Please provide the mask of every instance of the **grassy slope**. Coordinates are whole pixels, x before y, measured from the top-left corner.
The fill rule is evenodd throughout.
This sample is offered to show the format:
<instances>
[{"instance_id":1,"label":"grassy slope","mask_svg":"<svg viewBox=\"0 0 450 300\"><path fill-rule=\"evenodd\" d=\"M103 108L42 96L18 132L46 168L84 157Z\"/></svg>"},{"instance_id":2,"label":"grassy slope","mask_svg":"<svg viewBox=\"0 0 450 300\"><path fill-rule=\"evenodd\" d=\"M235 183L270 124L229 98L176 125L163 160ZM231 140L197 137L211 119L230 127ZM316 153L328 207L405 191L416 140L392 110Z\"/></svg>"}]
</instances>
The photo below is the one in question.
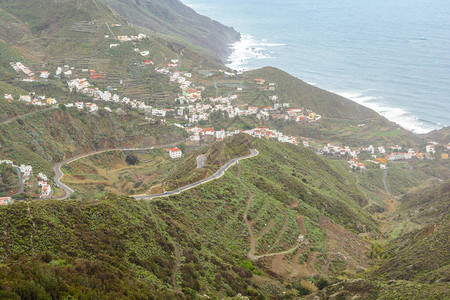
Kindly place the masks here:
<instances>
[{"instance_id":1,"label":"grassy slope","mask_svg":"<svg viewBox=\"0 0 450 300\"><path fill-rule=\"evenodd\" d=\"M110 6L132 23L139 25L150 30L153 34L158 33L171 39L178 38L180 43L195 45L208 50L209 51L202 50L207 56L223 61L227 58L227 45L239 39L239 34L232 29L208 18L200 15L190 8L184 5L179 0L171 0L167 1L155 0L134 1L128 0L102 0L100 1Z\"/></svg>"},{"instance_id":2,"label":"grassy slope","mask_svg":"<svg viewBox=\"0 0 450 300\"><path fill-rule=\"evenodd\" d=\"M405 233L396 239L389 242L388 248L391 258L374 271L373 275L378 278L393 279L412 280L431 283L448 281L450 274L450 270L448 264L450 260L450 252L448 248L448 237L450 233L450 221L449 217L450 203L450 182L437 185L405 195L402 199L402 203L399 209L399 219L404 219L409 222L404 223Z\"/></svg>"},{"instance_id":3,"label":"grassy slope","mask_svg":"<svg viewBox=\"0 0 450 300\"><path fill-rule=\"evenodd\" d=\"M448 247L448 238L450 231L449 213L450 193L450 182L446 182L407 194L402 199L402 203L397 212L397 223L406 224L404 233L398 237L389 241L386 247L386 253L387 259L382 262L380 266L364 275L362 279L345 281L329 287L318 293L306 298L311 299L315 297L325 298L331 295L338 295L342 298L358 297L364 299L447 299L450 292L448 282L450 275L450 269L448 264L450 260L450 253Z\"/></svg>"},{"instance_id":4,"label":"grassy slope","mask_svg":"<svg viewBox=\"0 0 450 300\"><path fill-rule=\"evenodd\" d=\"M95 150L113 148L123 146L147 146L182 140L185 133L169 126L161 125L150 126L143 121L143 117L133 112L124 115L110 114L104 111L100 111L98 116L83 112L78 112L75 108L65 111L56 109L30 115L5 125L0 125L0 142L3 146L0 150L1 156L5 156L19 164L22 163L33 164L36 171L43 171L47 174L52 174L51 165L64 159Z\"/></svg>"},{"instance_id":5,"label":"grassy slope","mask_svg":"<svg viewBox=\"0 0 450 300\"><path fill-rule=\"evenodd\" d=\"M11 193L18 190L20 186L19 187L19 182L16 169L10 166L2 164L1 166L0 164L0 197Z\"/></svg>"},{"instance_id":6,"label":"grassy slope","mask_svg":"<svg viewBox=\"0 0 450 300\"><path fill-rule=\"evenodd\" d=\"M0 229L7 234L0 237L4 259L1 273L11 275L1 278L3 289L27 294L31 289L56 293L61 297L68 294L77 295L92 293L118 298L128 295L133 298L139 293L149 294L167 291L174 285L171 277L178 247L182 256L177 283L186 295L195 291L214 296L234 296L239 292L243 294L275 296L291 288L270 271L270 260L264 259L255 265L246 259L249 243L249 234L242 217L251 192L254 196L249 213L255 235L259 237L256 247L256 255L286 250L294 246L301 230L297 223L297 216L302 214L310 243L303 251L327 258L327 237L318 221L323 215L354 231L377 231L377 224L356 204L363 199L359 191L343 178L321 158L307 150L274 142L255 140L253 144L262 154L232 167L222 178L176 196L147 203L113 196L100 201L73 201L61 202L47 201L14 205L0 210L2 221ZM24 272L33 282L24 285L19 272ZM313 263L320 269L327 262L318 260ZM264 224L274 224L272 230L266 231ZM259 286L260 280L265 280L266 284ZM298 205L292 205L297 199ZM73 276L77 272L78 280ZM53 282L53 289L48 282Z\"/></svg>"},{"instance_id":7,"label":"grassy slope","mask_svg":"<svg viewBox=\"0 0 450 300\"><path fill-rule=\"evenodd\" d=\"M423 135L422 136L428 140L438 142L445 145L445 144L450 143L450 127L448 126L439 130L435 130Z\"/></svg>"},{"instance_id":8,"label":"grassy slope","mask_svg":"<svg viewBox=\"0 0 450 300\"><path fill-rule=\"evenodd\" d=\"M279 96L279 102L290 102L292 107L304 107L324 116L317 124L300 126L291 124L279 124L275 122L269 122L266 126L280 127L284 132L326 141L346 143L350 145L388 144L399 143L412 146L420 140L411 133L382 117L372 110L345 98L306 83L278 69L270 67L259 69L245 73L244 80L249 82L256 78L265 78L267 83L274 82L277 86L275 92L260 92L253 101L261 101L263 97L267 101L269 96L274 94ZM362 129L356 126L361 123L367 124ZM271 100L265 103L271 106Z\"/></svg>"},{"instance_id":9,"label":"grassy slope","mask_svg":"<svg viewBox=\"0 0 450 300\"><path fill-rule=\"evenodd\" d=\"M164 177L176 167L176 161L168 157L170 156L161 149L138 152L124 152L120 151L108 152L88 157L64 166L63 171L65 175L63 181L74 189L79 194L84 198L97 198L106 192L122 195L139 194L146 193L156 185L160 185ZM140 162L136 165L127 165L126 158L129 154L135 155Z\"/></svg>"}]
</instances>

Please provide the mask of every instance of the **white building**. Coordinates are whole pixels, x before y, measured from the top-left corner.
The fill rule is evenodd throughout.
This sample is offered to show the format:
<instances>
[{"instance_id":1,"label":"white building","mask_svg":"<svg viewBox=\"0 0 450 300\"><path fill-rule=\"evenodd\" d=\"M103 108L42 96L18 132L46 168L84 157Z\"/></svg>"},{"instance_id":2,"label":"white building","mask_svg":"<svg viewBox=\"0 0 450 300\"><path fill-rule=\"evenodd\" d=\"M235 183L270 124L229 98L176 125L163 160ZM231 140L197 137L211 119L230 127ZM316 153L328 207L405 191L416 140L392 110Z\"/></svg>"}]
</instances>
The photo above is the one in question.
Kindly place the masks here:
<instances>
[{"instance_id":1,"label":"white building","mask_svg":"<svg viewBox=\"0 0 450 300\"><path fill-rule=\"evenodd\" d=\"M433 144L430 144L426 146L426 152L431 154L435 154L435 148Z\"/></svg>"},{"instance_id":2,"label":"white building","mask_svg":"<svg viewBox=\"0 0 450 300\"><path fill-rule=\"evenodd\" d=\"M0 197L0 205L6 205L11 204L12 200L10 197Z\"/></svg>"},{"instance_id":3,"label":"white building","mask_svg":"<svg viewBox=\"0 0 450 300\"><path fill-rule=\"evenodd\" d=\"M168 150L169 154L172 159L174 159L182 157L182 152L179 148L175 147L173 148Z\"/></svg>"},{"instance_id":4,"label":"white building","mask_svg":"<svg viewBox=\"0 0 450 300\"><path fill-rule=\"evenodd\" d=\"M48 180L47 176L43 173L38 173L38 177L44 181L48 181Z\"/></svg>"}]
</instances>

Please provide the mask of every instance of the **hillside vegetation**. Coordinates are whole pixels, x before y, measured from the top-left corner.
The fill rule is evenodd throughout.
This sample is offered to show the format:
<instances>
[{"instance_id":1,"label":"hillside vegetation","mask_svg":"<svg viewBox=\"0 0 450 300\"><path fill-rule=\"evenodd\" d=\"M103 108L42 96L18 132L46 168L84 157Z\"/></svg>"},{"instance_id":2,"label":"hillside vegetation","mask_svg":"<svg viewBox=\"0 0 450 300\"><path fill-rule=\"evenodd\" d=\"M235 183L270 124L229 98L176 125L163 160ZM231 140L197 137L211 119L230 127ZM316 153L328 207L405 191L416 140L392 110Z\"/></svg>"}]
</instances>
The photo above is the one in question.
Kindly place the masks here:
<instances>
[{"instance_id":1,"label":"hillside vegetation","mask_svg":"<svg viewBox=\"0 0 450 300\"><path fill-rule=\"evenodd\" d=\"M10 274L2 278L4 295L51 295L58 298L68 295L100 298L141 298L145 295L152 295L156 298L182 291L185 297L199 293L215 297L234 296L238 293L255 297L259 294L276 296L288 291L295 294L304 293L306 288L291 284L291 280L304 278L310 276L333 278L344 271L354 272L359 268L368 267L366 252L369 248L368 244L354 235L359 232L377 232L377 224L361 208L359 203L365 199L354 185L339 176L339 171L328 165L326 161L308 150L274 142L244 139L240 144L249 144L260 151L260 155L234 166L221 178L176 196L148 202L140 202L126 197L108 196L98 201L45 201L19 204L0 209L2 237L3 274ZM277 256L282 256L282 264L291 263L297 267L289 274L282 274L273 263ZM345 244L335 238L338 233L346 237ZM305 241L299 245L298 236L303 234ZM250 262L248 255L256 256L258 261ZM239 150L227 149L224 153L232 153ZM314 280L304 286L314 286ZM336 248L338 242L343 248Z\"/></svg>"},{"instance_id":2,"label":"hillside vegetation","mask_svg":"<svg viewBox=\"0 0 450 300\"><path fill-rule=\"evenodd\" d=\"M154 34L157 33L170 40L178 38L182 42L197 46L208 50L205 54L210 57L225 63L229 53L228 44L239 40L240 36L234 29L223 25L207 17L198 14L191 8L183 4L178 0L144 0L140 1L128 0L99 0L114 9L118 12L130 22L148 29Z\"/></svg>"},{"instance_id":3,"label":"hillside vegetation","mask_svg":"<svg viewBox=\"0 0 450 300\"><path fill-rule=\"evenodd\" d=\"M43 171L47 174L53 174L52 165L62 160L95 150L123 147L150 146L183 140L185 133L170 126L162 125L151 125L136 113L131 112L123 114L109 113L101 110L98 114L92 114L85 112L80 112L75 109L62 110L58 108L27 115L6 125L0 125L0 142L3 146L0 150L0 154L9 158L17 164L28 164L33 162L36 171Z\"/></svg>"},{"instance_id":4,"label":"hillside vegetation","mask_svg":"<svg viewBox=\"0 0 450 300\"><path fill-rule=\"evenodd\" d=\"M197 14L177 0L0 0L0 158L33 166L33 175L26 179L24 194L13 195L14 204L0 206L0 299L221 299L240 295L253 299L292 299L306 296L310 299L447 299L449 294L449 160L439 156L446 151L448 128L424 136L414 135L359 104L308 84L278 69L269 67L240 74L226 73L222 62L228 50L226 44L240 38L234 30ZM347 162L348 155L316 155L328 143L355 148L371 145L388 147L396 144L422 152L428 140L438 140L436 157L387 163L387 170L381 169L369 152L359 154L367 170L351 170ZM267 127L298 138L298 146L239 133L217 143L214 134L198 141L189 140L184 125L231 130ZM54 192L50 197L58 197L63 192L54 186L55 164L80 155L112 149L65 165L63 181L76 191L67 201L38 200L24 201L42 193L38 172L45 173ZM137 193L154 194L172 190L209 177L232 159L248 155L251 149L257 149L259 155L240 161L228 169L223 176L173 196L141 201L125 196ZM0 195L9 195L20 186L16 169L3 163L0 167ZM104 100L69 91L67 79L86 78L95 90L110 91L114 98L96 91ZM266 116L243 113L230 119L225 111L205 107L213 103L228 103L230 111L246 110L251 106L274 112ZM58 105L40 107L17 100L21 94L57 98ZM309 120L289 118L287 107L311 109L317 114ZM176 144L184 151L181 159L171 159L163 149ZM33 73L17 71L10 65L22 61ZM148 37L124 39L120 43L117 36L134 36L144 32ZM87 110L63 105L83 101ZM116 149L125 147L154 147L143 151ZM88 112L88 102L95 102L99 109ZM197 167L198 157L203 156L205 165ZM194 128L196 132L211 133L210 129ZM48 79L40 77L41 71L49 71ZM301 146L303 140L310 142L311 148ZM2 94L11 94L13 99L5 100ZM65 70L56 76L57 67Z\"/></svg>"},{"instance_id":5,"label":"hillside vegetation","mask_svg":"<svg viewBox=\"0 0 450 300\"><path fill-rule=\"evenodd\" d=\"M450 292L448 283L450 279L450 251L448 245L448 239L450 232L449 206L450 202L450 182L435 185L407 194L402 198L400 207L396 210L398 226L404 230L400 236L389 241L384 249L379 248L387 258L371 271L356 280L347 280L327 288L316 294L307 297L307 299L327 298L332 295L347 299L354 297L366 299L448 299Z\"/></svg>"},{"instance_id":6,"label":"hillside vegetation","mask_svg":"<svg viewBox=\"0 0 450 300\"><path fill-rule=\"evenodd\" d=\"M245 80L250 81L259 78L265 79L267 83L276 83L276 92L262 92L254 98L248 99L250 106L259 101L264 101L270 106L269 96L275 94L279 96L280 102L289 102L291 107L304 107L320 114L323 118L316 124L299 126L295 123L289 124L272 121L266 122L265 126L279 129L288 134L306 137L326 142L338 142L350 145L391 144L399 143L411 146L420 143L420 139L410 132L381 116L372 110L343 97L311 85L281 70L271 67L266 67L260 69L247 72L244 75ZM362 128L357 125L365 124Z\"/></svg>"},{"instance_id":7,"label":"hillside vegetation","mask_svg":"<svg viewBox=\"0 0 450 300\"><path fill-rule=\"evenodd\" d=\"M377 278L408 280L419 281L425 283L448 282L450 279L450 250L448 246L450 231L450 182L437 185L405 195L402 199L402 204L398 210L399 214L398 218L403 221L404 233L399 237L389 242L387 250L392 257L374 271L373 276Z\"/></svg>"}]
</instances>

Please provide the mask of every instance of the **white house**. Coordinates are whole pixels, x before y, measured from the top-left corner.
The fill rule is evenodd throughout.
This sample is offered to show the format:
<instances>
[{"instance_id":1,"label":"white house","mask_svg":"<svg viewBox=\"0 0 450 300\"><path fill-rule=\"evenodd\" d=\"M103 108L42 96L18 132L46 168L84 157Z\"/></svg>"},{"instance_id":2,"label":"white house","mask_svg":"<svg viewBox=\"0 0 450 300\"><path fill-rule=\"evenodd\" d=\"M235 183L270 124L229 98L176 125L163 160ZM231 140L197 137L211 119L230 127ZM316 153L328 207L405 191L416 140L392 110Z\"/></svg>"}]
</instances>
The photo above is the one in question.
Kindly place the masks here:
<instances>
[{"instance_id":1,"label":"white house","mask_svg":"<svg viewBox=\"0 0 450 300\"><path fill-rule=\"evenodd\" d=\"M435 148L433 144L430 144L426 146L426 152L431 154L435 154L436 150L435 152Z\"/></svg>"},{"instance_id":2,"label":"white house","mask_svg":"<svg viewBox=\"0 0 450 300\"><path fill-rule=\"evenodd\" d=\"M48 79L49 75L50 75L48 71L43 71L42 73L41 71L40 77L46 79Z\"/></svg>"},{"instance_id":3,"label":"white house","mask_svg":"<svg viewBox=\"0 0 450 300\"><path fill-rule=\"evenodd\" d=\"M168 149L169 154L172 159L180 158L182 156L182 152L179 148L175 147L171 149Z\"/></svg>"},{"instance_id":4,"label":"white house","mask_svg":"<svg viewBox=\"0 0 450 300\"><path fill-rule=\"evenodd\" d=\"M32 170L32 166L28 165L21 164L19 168L24 177L27 178L31 177Z\"/></svg>"},{"instance_id":5,"label":"white house","mask_svg":"<svg viewBox=\"0 0 450 300\"><path fill-rule=\"evenodd\" d=\"M193 135L190 136L190 141L200 141L200 136L197 134Z\"/></svg>"},{"instance_id":6,"label":"white house","mask_svg":"<svg viewBox=\"0 0 450 300\"><path fill-rule=\"evenodd\" d=\"M50 195L52 191L51 186L45 183L42 186L41 190L41 194L40 197L43 198L48 198Z\"/></svg>"},{"instance_id":7,"label":"white house","mask_svg":"<svg viewBox=\"0 0 450 300\"><path fill-rule=\"evenodd\" d=\"M154 108L152 110L152 115L154 116L158 116L165 117L166 115L166 111L164 109L160 109Z\"/></svg>"},{"instance_id":8,"label":"white house","mask_svg":"<svg viewBox=\"0 0 450 300\"><path fill-rule=\"evenodd\" d=\"M84 103L82 102L76 102L75 104L77 109L79 110L83 110L84 106Z\"/></svg>"},{"instance_id":9,"label":"white house","mask_svg":"<svg viewBox=\"0 0 450 300\"><path fill-rule=\"evenodd\" d=\"M4 164L12 166L13 165L13 161L9 160L0 160L0 164Z\"/></svg>"},{"instance_id":10,"label":"white house","mask_svg":"<svg viewBox=\"0 0 450 300\"><path fill-rule=\"evenodd\" d=\"M31 102L32 99L31 98L29 95L20 95L20 96L19 100L22 101L27 102Z\"/></svg>"},{"instance_id":11,"label":"white house","mask_svg":"<svg viewBox=\"0 0 450 300\"><path fill-rule=\"evenodd\" d=\"M12 200L10 197L0 197L0 205L6 205L11 204Z\"/></svg>"},{"instance_id":12,"label":"white house","mask_svg":"<svg viewBox=\"0 0 450 300\"><path fill-rule=\"evenodd\" d=\"M38 177L44 181L48 181L48 180L47 176L43 173L38 173Z\"/></svg>"},{"instance_id":13,"label":"white house","mask_svg":"<svg viewBox=\"0 0 450 300\"><path fill-rule=\"evenodd\" d=\"M87 110L92 113L98 111L98 107L97 104L93 103L87 103L86 106Z\"/></svg>"}]
</instances>

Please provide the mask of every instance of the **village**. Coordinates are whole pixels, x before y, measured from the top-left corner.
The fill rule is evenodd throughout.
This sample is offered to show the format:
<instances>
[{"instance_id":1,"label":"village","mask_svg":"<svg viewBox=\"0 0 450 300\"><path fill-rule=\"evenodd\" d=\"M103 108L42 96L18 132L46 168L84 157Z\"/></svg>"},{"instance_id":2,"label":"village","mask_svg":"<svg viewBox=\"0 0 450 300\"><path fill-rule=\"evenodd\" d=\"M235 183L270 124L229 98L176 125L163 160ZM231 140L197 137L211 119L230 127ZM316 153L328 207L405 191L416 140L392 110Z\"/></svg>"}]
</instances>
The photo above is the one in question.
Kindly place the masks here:
<instances>
[{"instance_id":1,"label":"village","mask_svg":"<svg viewBox=\"0 0 450 300\"><path fill-rule=\"evenodd\" d=\"M0 198L0 205L6 205L11 203L12 199L11 197L23 191L25 186L33 191L37 191L38 194L30 193L30 196L37 198L44 199L49 199L53 196L53 191L51 185L47 183L49 180L46 174L41 172L36 175L38 176L33 176L33 168L31 165L27 165L23 164L19 165L14 164L14 162L10 160L0 160L0 165L3 164L8 165L16 169L19 174L18 175L20 187L19 189L1 197Z\"/></svg>"},{"instance_id":2,"label":"village","mask_svg":"<svg viewBox=\"0 0 450 300\"><path fill-rule=\"evenodd\" d=\"M227 96L209 97L203 97L205 87L195 85L192 81L193 73L179 71L180 62L179 58L170 60L165 66L155 68L156 72L167 76L170 83L179 85L180 93L175 100L175 106L171 108L163 107L154 107L142 101L134 100L125 96L121 97L110 89L101 89L90 83L86 77L96 80L101 76L94 70L82 69L80 73L87 73L85 78L71 78L75 69L67 65L55 69L53 77L58 78L65 77L69 91L79 93L92 98L90 102L83 101L63 102L44 96L36 96L34 92L27 95L19 95L5 94L4 98L10 103L16 100L38 106L53 106L59 103L67 108L73 108L95 114L100 109L112 113L115 106L116 113L122 110L119 106L144 112L148 121L159 121L164 124L167 118L174 119L173 125L186 131L189 135L189 140L194 143L204 141L208 142L221 141L228 137L243 133L260 139L272 139L277 141L311 148L317 154L327 157L346 159L349 167L353 170L365 171L367 163L376 164L382 169L386 169L388 162L401 160L422 159L432 160L437 158L448 159L450 144L443 146L446 153L441 153L437 157L435 147L440 145L434 142L430 142L420 151L410 148L404 149L400 146L368 146L352 147L330 143L322 144L309 138L286 135L277 130L263 127L244 130L216 130L212 127L200 127L201 124L210 124L211 114L219 111L230 119L243 116L252 116L260 120L279 120L289 122L295 122L300 125L319 122L323 116L311 110L301 107L291 107L291 103L282 101L275 93L277 89L277 83L271 82L267 83L265 79L254 79L254 83L259 91L270 91L274 94L269 96L272 106L236 105L235 103L243 89L237 86L236 93L230 92ZM32 194L35 198L47 199L51 197L53 193L51 186L47 183L48 179L45 174L39 173L38 178L39 194ZM17 73L22 73L28 77L17 79L28 82L36 81L34 72L20 62L12 62L11 65ZM31 180L33 167L28 165L15 166L12 161L0 159L0 163L5 163L21 171L23 183ZM117 36L118 42L138 41L144 39L145 35L140 34L136 36ZM173 160L180 158L183 154L179 147L165 149ZM51 75L49 71L41 71L39 80L47 81ZM233 77L238 74L219 70L223 74L218 77ZM144 57L148 56L149 52L135 47L135 51ZM153 61L145 59L141 64L145 66L154 65ZM0 203L8 204L11 199L3 198ZM120 44L111 44L110 48L118 47Z\"/></svg>"}]
</instances>

